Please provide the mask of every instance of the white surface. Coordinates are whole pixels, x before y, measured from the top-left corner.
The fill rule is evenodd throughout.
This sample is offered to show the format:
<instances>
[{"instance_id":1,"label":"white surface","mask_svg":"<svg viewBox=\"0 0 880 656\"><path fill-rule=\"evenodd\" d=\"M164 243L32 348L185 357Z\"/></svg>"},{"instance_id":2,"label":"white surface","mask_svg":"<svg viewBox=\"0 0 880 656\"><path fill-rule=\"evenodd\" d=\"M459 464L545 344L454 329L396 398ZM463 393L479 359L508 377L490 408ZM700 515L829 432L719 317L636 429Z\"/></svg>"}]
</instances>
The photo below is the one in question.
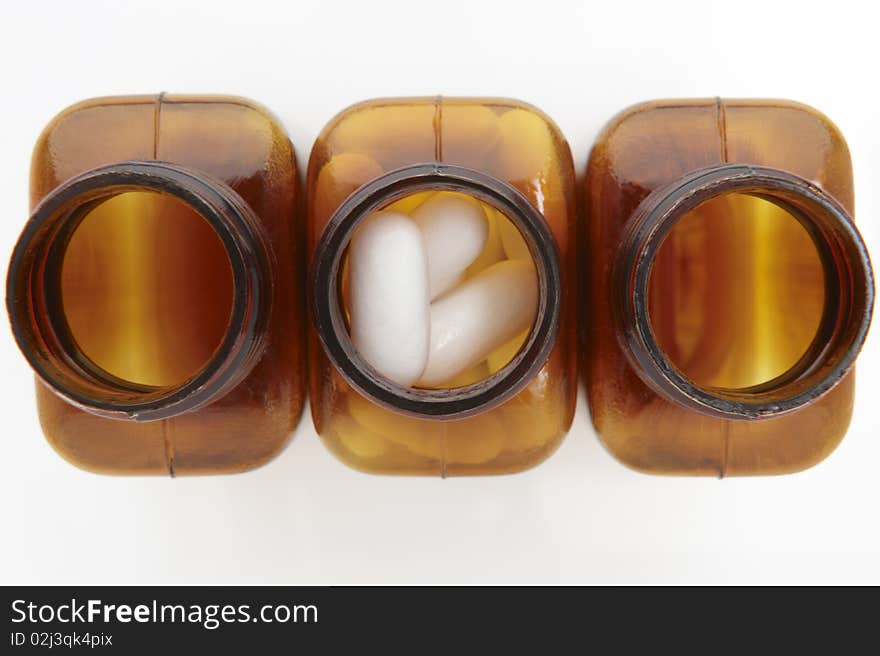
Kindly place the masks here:
<instances>
[{"instance_id":1,"label":"white surface","mask_svg":"<svg viewBox=\"0 0 880 656\"><path fill-rule=\"evenodd\" d=\"M328 583L376 582L880 582L880 408L880 336L875 328L860 359L857 403L850 433L833 456L809 472L781 478L719 480L651 477L628 471L605 452L593 433L582 398L570 437L551 459L532 471L516 476L451 480L373 477L348 470L322 448L306 415L289 448L268 466L245 475L167 480L100 477L77 471L55 455L39 435L29 369L4 325L0 339L3 388L0 583L243 582ZM581 173L596 132L615 112L636 101L660 97L726 96L794 98L822 109L848 137L855 167L858 221L870 248L880 260L880 151L877 18L870 2L692 3L456 2L438 4L359 2L343 7L331 2L278 3L277 8L252 0L202 5L154 0L146 3L16 2L5 5L0 25L0 79L4 98L0 128L0 256L5 263L27 214L28 161L40 128L58 111L82 97L129 92L229 92L252 97L271 107L288 127L302 166L317 132L333 114L352 102L382 95L453 94L513 96L535 103L555 119L568 137Z\"/></svg>"}]
</instances>

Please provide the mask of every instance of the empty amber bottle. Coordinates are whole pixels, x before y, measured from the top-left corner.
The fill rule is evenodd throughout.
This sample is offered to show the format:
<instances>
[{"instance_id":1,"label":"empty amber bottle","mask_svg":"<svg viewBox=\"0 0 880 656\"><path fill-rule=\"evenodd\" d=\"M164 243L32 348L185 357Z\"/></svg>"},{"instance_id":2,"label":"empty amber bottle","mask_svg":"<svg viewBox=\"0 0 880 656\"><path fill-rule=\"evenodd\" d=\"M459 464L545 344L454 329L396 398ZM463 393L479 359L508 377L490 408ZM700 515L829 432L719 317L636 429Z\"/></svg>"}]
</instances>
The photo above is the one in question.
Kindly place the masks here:
<instances>
[{"instance_id":1,"label":"empty amber bottle","mask_svg":"<svg viewBox=\"0 0 880 656\"><path fill-rule=\"evenodd\" d=\"M307 225L311 272L309 285L315 326L309 343L311 408L316 429L329 449L352 468L374 473L436 475L498 474L519 471L539 463L555 450L570 426L574 410L576 380L573 317L573 170L569 148L554 124L538 110L519 102L499 99L435 98L370 100L343 111L326 126L315 143L309 163ZM444 389L422 389L394 384L376 373L360 357L347 332L344 292L347 247L358 225L377 209L411 207L429 192L440 191L466 194L484 205L490 218L488 241L478 261L492 261L502 250L498 226L514 227L525 242L538 274L539 308L534 323L496 367L485 366Z\"/></svg>"},{"instance_id":2,"label":"empty amber bottle","mask_svg":"<svg viewBox=\"0 0 880 656\"><path fill-rule=\"evenodd\" d=\"M301 414L305 385L299 255L293 233L296 196L294 151L282 127L267 111L249 100L235 97L164 95L98 98L74 105L58 115L41 134L33 153L31 177L32 215L14 250L7 280L7 305L16 340L37 374L37 402L42 429L52 446L71 463L90 471L113 474L204 474L243 471L265 462L283 448Z\"/></svg>"},{"instance_id":3,"label":"empty amber bottle","mask_svg":"<svg viewBox=\"0 0 880 656\"><path fill-rule=\"evenodd\" d=\"M853 363L869 326L873 300L872 274L866 250L852 221L853 191L849 153L842 135L828 119L809 107L787 101L711 100L654 101L622 111L602 132L590 156L585 190L591 279L589 309L582 321L588 343L585 366L592 419L607 448L625 464L644 472L720 476L788 473L807 468L825 458L843 438L851 415L854 395Z\"/></svg>"}]
</instances>

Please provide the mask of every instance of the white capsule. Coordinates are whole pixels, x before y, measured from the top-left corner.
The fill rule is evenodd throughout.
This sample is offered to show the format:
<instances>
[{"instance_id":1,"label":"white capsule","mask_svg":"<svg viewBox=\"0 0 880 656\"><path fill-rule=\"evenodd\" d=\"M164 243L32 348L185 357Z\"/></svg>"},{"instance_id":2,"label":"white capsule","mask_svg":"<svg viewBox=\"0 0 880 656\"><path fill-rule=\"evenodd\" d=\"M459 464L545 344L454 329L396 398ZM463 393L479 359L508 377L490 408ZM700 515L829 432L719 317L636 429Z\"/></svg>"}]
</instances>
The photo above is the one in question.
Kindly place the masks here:
<instances>
[{"instance_id":1,"label":"white capsule","mask_svg":"<svg viewBox=\"0 0 880 656\"><path fill-rule=\"evenodd\" d=\"M426 365L429 345L430 325L427 262L423 236L416 223L403 214L387 211L372 215L352 238L349 257L351 328L352 339L361 356L381 374L400 385L409 386L419 379Z\"/></svg>"},{"instance_id":2,"label":"white capsule","mask_svg":"<svg viewBox=\"0 0 880 656\"><path fill-rule=\"evenodd\" d=\"M412 216L424 234L428 263L430 298L433 300L454 286L460 279L462 273L480 254L484 247L488 234L488 224L481 206L476 202L452 193L439 193L429 198L413 212Z\"/></svg>"},{"instance_id":3,"label":"white capsule","mask_svg":"<svg viewBox=\"0 0 880 656\"><path fill-rule=\"evenodd\" d=\"M418 383L424 386L436 386L441 385L483 360L487 355L522 331L530 327L536 315L538 294L536 273L531 262L506 260L495 264L453 290L431 305L430 349L427 366Z\"/></svg>"}]
</instances>

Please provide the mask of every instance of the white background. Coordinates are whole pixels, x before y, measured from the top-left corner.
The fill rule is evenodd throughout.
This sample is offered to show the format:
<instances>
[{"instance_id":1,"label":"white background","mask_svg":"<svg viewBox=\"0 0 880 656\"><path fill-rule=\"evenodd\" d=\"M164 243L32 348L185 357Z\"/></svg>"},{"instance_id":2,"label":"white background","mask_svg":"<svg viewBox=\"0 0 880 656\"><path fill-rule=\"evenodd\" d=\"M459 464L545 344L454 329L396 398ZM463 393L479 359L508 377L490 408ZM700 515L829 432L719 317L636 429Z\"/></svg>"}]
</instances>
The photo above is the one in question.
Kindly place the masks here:
<instances>
[{"instance_id":1,"label":"white background","mask_svg":"<svg viewBox=\"0 0 880 656\"><path fill-rule=\"evenodd\" d=\"M4 322L0 332L1 425L0 429L0 583L241 583L786 582L880 583L880 408L880 334L874 330L860 359L857 403L850 433L832 457L806 473L777 478L715 480L653 477L630 472L605 452L593 431L582 394L573 429L559 451L542 466L520 475L449 480L368 476L348 469L322 448L307 413L288 448L273 463L248 474L207 478L112 478L82 473L59 459L40 435L33 397L32 377ZM339 110L358 100L379 96L436 94L513 96L536 104L557 121L570 143L580 175L597 132L614 114L633 102L660 97L783 97L810 103L831 117L847 136L854 161L858 221L871 251L880 254L880 96L876 76L880 53L872 3L670 2L429 2L256 2L78 2L7 2L0 17L0 211L0 259L5 263L26 216L29 154L40 129L61 109L82 98L116 93L213 92L247 95L269 106L288 127L302 169L319 128Z\"/></svg>"}]
</instances>

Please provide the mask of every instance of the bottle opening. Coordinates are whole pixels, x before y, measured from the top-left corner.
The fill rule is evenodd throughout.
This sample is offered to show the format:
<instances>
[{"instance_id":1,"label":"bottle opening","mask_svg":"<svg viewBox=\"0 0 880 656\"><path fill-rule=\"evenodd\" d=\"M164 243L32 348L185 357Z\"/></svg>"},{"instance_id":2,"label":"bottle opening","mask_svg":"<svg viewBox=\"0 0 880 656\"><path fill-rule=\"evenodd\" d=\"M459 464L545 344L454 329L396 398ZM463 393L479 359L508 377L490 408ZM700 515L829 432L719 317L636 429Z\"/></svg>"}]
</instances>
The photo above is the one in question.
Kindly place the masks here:
<instances>
[{"instance_id":1,"label":"bottle opening","mask_svg":"<svg viewBox=\"0 0 880 656\"><path fill-rule=\"evenodd\" d=\"M363 396L400 413L441 419L467 417L499 404L521 390L543 365L555 341L560 301L559 270L555 244L541 213L513 187L493 177L464 167L435 164L409 166L378 177L349 196L334 214L320 238L312 265L312 306L317 332L333 365Z\"/></svg>"},{"instance_id":2,"label":"bottle opening","mask_svg":"<svg viewBox=\"0 0 880 656\"><path fill-rule=\"evenodd\" d=\"M818 335L825 307L826 282L823 263L814 241L801 222L786 209L764 198L741 193L727 193L707 200L677 219L660 245L650 274L649 307L651 326L656 339L665 356L694 386L741 391L782 377L804 359Z\"/></svg>"},{"instance_id":3,"label":"bottle opening","mask_svg":"<svg viewBox=\"0 0 880 656\"><path fill-rule=\"evenodd\" d=\"M376 370L400 384L425 389L455 389L479 383L504 368L519 353L533 328L538 302L536 267L523 235L511 220L491 205L465 193L449 191L424 191L404 196L368 216L356 230L344 257L340 275L341 301L349 333L358 352Z\"/></svg>"},{"instance_id":4,"label":"bottle opening","mask_svg":"<svg viewBox=\"0 0 880 656\"><path fill-rule=\"evenodd\" d=\"M196 409L226 393L247 375L261 355L270 310L271 256L259 222L242 198L227 184L171 163L130 161L113 164L85 172L54 189L37 205L12 254L7 281L7 306L13 331L21 350L44 384L71 404L101 416L142 421L163 419Z\"/></svg>"},{"instance_id":5,"label":"bottle opening","mask_svg":"<svg viewBox=\"0 0 880 656\"><path fill-rule=\"evenodd\" d=\"M836 200L813 183L778 169L740 164L727 164L694 171L647 195L627 223L614 263L615 313L620 344L640 378L657 393L689 409L719 418L751 420L781 415L807 405L831 390L852 367L869 327L873 308L873 275L866 248L849 214Z\"/></svg>"},{"instance_id":6,"label":"bottle opening","mask_svg":"<svg viewBox=\"0 0 880 656\"><path fill-rule=\"evenodd\" d=\"M181 200L165 193L148 191L127 191L100 202L86 212L72 233L61 257L60 295L65 327L74 348L97 371L106 372L107 377L138 386L161 388L176 387L200 372L216 353L228 329L233 305L233 270L222 241L209 222Z\"/></svg>"}]
</instances>

